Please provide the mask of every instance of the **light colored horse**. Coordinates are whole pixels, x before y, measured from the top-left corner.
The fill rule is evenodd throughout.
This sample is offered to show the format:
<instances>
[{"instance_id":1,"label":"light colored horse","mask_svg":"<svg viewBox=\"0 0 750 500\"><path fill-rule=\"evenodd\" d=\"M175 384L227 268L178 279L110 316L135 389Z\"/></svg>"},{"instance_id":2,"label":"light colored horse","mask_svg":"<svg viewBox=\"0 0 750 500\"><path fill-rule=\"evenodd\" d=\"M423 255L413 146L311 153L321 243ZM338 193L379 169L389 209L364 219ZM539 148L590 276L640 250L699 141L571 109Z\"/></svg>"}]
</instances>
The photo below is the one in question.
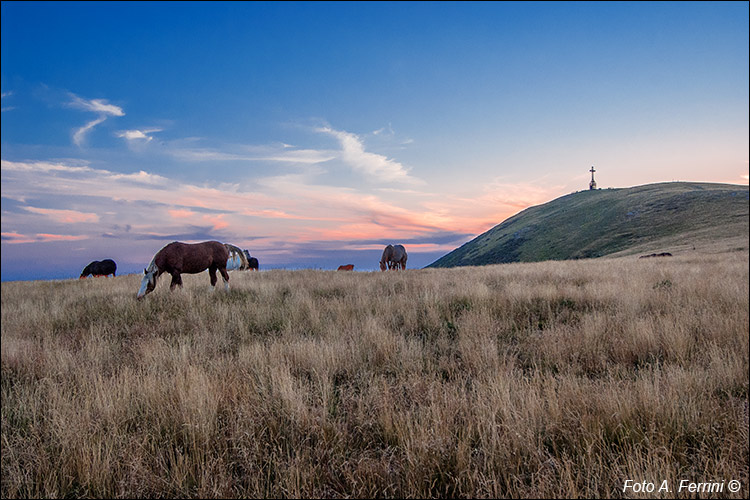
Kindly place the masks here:
<instances>
[{"instance_id":1,"label":"light colored horse","mask_svg":"<svg viewBox=\"0 0 750 500\"><path fill-rule=\"evenodd\" d=\"M233 270L237 269L240 270L247 270L250 266L246 252L238 247L228 243L225 243L224 245L230 253L230 257L227 263L227 270Z\"/></svg>"}]
</instances>

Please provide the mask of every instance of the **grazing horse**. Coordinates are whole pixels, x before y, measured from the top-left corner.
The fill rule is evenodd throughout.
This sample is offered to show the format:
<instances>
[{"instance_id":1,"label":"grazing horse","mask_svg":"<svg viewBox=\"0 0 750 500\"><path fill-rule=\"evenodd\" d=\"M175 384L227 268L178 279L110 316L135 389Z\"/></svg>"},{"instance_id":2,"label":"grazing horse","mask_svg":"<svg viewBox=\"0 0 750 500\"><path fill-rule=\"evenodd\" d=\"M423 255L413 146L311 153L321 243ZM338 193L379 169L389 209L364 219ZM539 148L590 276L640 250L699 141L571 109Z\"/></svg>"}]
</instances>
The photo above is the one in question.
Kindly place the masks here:
<instances>
[{"instance_id":1,"label":"grazing horse","mask_svg":"<svg viewBox=\"0 0 750 500\"><path fill-rule=\"evenodd\" d=\"M245 270L249 268L249 264L247 256L247 251L239 248L229 243L225 243L224 245L228 250L230 255L230 259L228 259L227 267L231 267L233 269ZM235 255L240 261L239 267L236 266L235 262Z\"/></svg>"},{"instance_id":2,"label":"grazing horse","mask_svg":"<svg viewBox=\"0 0 750 500\"><path fill-rule=\"evenodd\" d=\"M391 268L405 270L408 256L406 251L403 245L398 244L393 246L393 254L391 260L392 264Z\"/></svg>"},{"instance_id":3,"label":"grazing horse","mask_svg":"<svg viewBox=\"0 0 750 500\"><path fill-rule=\"evenodd\" d=\"M259 271L259 263L258 259L254 257L250 257L248 260L249 266L249 270Z\"/></svg>"},{"instance_id":4,"label":"grazing horse","mask_svg":"<svg viewBox=\"0 0 750 500\"><path fill-rule=\"evenodd\" d=\"M403 245L398 244L394 246L389 244L384 249L380 262L381 271L385 271L387 269L406 269L406 264L408 256Z\"/></svg>"},{"instance_id":5,"label":"grazing horse","mask_svg":"<svg viewBox=\"0 0 750 500\"><path fill-rule=\"evenodd\" d=\"M354 269L354 265L350 264L348 265L340 265L337 270L340 271L351 271Z\"/></svg>"},{"instance_id":6,"label":"grazing horse","mask_svg":"<svg viewBox=\"0 0 750 500\"><path fill-rule=\"evenodd\" d=\"M165 246L156 253L148 267L144 271L144 276L137 296L138 300L154 290L158 277L164 273L168 273L173 277L169 288L173 291L176 286L182 287L181 273L196 274L208 269L212 287L215 287L217 280L216 271L219 270L224 281L225 289L229 289L229 276L226 269L227 261L229 257L229 251L226 245L216 241L209 241L193 244L189 244L175 241Z\"/></svg>"},{"instance_id":7,"label":"grazing horse","mask_svg":"<svg viewBox=\"0 0 750 500\"><path fill-rule=\"evenodd\" d=\"M385 248L382 254L381 259L379 263L381 271L385 271L391 268L391 262L393 254L394 248L393 246L389 244Z\"/></svg>"},{"instance_id":8,"label":"grazing horse","mask_svg":"<svg viewBox=\"0 0 750 500\"><path fill-rule=\"evenodd\" d=\"M251 270L258 271L259 269L259 262L257 258L251 256L248 250L244 249L243 252L248 262L248 269Z\"/></svg>"},{"instance_id":9,"label":"grazing horse","mask_svg":"<svg viewBox=\"0 0 750 500\"><path fill-rule=\"evenodd\" d=\"M116 271L116 263L110 259L106 259L102 261L93 261L84 268L79 278L82 279L90 275L95 277L112 275L114 278Z\"/></svg>"}]
</instances>

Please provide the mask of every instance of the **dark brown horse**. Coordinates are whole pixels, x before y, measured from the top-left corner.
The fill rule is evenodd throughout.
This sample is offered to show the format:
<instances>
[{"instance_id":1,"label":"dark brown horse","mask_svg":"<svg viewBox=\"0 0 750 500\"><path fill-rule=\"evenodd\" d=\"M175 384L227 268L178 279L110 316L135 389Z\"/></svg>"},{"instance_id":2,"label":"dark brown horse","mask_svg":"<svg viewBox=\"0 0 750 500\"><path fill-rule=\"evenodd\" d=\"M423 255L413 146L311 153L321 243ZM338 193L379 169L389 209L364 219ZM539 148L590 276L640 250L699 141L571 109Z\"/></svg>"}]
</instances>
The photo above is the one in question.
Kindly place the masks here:
<instances>
[{"instance_id":1,"label":"dark brown horse","mask_svg":"<svg viewBox=\"0 0 750 500\"><path fill-rule=\"evenodd\" d=\"M177 286L182 287L182 280L180 275L184 273L191 274L199 273L208 269L212 286L216 285L217 280L216 271L220 272L225 284L225 288L229 289L229 276L226 269L229 253L227 246L217 241L208 241L203 243L190 244L179 242L172 242L161 249L154 257L148 267L144 271L144 275L137 297L139 299L154 290L158 277L164 273L168 273L173 277L170 286L171 291Z\"/></svg>"},{"instance_id":2,"label":"dark brown horse","mask_svg":"<svg viewBox=\"0 0 750 500\"><path fill-rule=\"evenodd\" d=\"M116 270L116 263L110 259L106 259L102 261L94 261L88 264L83 270L79 278L80 279L86 278L87 276L91 275L95 277L112 275L115 276Z\"/></svg>"}]
</instances>

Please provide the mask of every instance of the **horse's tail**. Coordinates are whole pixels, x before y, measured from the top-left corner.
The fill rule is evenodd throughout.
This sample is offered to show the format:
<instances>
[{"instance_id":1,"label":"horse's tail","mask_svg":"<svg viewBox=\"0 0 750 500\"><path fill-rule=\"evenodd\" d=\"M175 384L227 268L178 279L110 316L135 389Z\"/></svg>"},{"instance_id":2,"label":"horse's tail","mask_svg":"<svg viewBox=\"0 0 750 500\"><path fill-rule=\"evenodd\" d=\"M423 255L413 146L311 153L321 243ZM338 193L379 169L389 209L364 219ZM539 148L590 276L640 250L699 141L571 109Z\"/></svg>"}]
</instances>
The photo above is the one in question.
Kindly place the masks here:
<instances>
[{"instance_id":1,"label":"horse's tail","mask_svg":"<svg viewBox=\"0 0 750 500\"><path fill-rule=\"evenodd\" d=\"M233 245L228 243L224 243L224 245L231 254L235 254L239 257L241 264L240 269L245 270L249 268L249 263L243 251L239 248Z\"/></svg>"}]
</instances>

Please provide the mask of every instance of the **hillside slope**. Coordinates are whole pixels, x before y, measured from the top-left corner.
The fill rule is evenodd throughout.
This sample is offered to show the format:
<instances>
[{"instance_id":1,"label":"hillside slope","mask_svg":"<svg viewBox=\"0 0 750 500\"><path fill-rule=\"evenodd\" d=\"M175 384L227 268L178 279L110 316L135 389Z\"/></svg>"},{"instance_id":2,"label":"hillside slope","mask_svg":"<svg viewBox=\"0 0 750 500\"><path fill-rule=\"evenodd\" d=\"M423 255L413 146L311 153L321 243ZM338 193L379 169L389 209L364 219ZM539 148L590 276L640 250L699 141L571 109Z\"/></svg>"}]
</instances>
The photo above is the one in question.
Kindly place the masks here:
<instances>
[{"instance_id":1,"label":"hillside slope","mask_svg":"<svg viewBox=\"0 0 750 500\"><path fill-rule=\"evenodd\" d=\"M510 218L434 262L426 267L447 267L587 258L643 252L670 251L671 247L694 248L696 244L704 246L721 241L727 245L748 248L748 186L724 184L672 182L645 185L630 188L583 191L564 196L542 205L531 207Z\"/></svg>"}]
</instances>

